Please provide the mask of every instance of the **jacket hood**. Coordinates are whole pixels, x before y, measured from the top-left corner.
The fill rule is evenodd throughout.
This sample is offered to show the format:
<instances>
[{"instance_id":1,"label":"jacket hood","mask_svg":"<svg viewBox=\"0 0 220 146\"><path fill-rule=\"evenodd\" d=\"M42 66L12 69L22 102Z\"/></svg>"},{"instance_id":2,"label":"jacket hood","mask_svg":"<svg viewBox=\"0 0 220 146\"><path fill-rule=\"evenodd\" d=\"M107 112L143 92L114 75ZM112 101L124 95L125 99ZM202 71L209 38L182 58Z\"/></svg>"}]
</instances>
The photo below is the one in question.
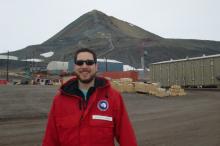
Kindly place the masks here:
<instances>
[{"instance_id":1,"label":"jacket hood","mask_svg":"<svg viewBox=\"0 0 220 146\"><path fill-rule=\"evenodd\" d=\"M61 93L72 96L77 95L77 96L81 96L82 93L81 92L78 87L78 79L75 77L73 77L73 78L69 80L60 87L60 89ZM110 86L110 84L108 80L102 77L97 77L95 78L94 87L90 87L92 88L88 90L95 90L97 88L105 88L109 86Z\"/></svg>"}]
</instances>

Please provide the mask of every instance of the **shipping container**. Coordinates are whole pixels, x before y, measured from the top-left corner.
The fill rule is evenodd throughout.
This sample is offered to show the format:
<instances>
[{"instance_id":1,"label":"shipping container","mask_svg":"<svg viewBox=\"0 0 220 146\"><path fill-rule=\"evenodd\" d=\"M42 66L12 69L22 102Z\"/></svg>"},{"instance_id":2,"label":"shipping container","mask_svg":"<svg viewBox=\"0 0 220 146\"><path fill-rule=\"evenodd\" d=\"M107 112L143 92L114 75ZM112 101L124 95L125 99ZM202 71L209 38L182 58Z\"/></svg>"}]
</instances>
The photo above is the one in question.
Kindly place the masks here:
<instances>
[{"instance_id":1,"label":"shipping container","mask_svg":"<svg viewBox=\"0 0 220 146\"><path fill-rule=\"evenodd\" d=\"M9 82L7 80L1 79L0 80L0 85L5 85Z\"/></svg>"},{"instance_id":2,"label":"shipping container","mask_svg":"<svg viewBox=\"0 0 220 146\"><path fill-rule=\"evenodd\" d=\"M123 71L123 63L113 62L98 62L98 71L101 72L106 72L119 71Z\"/></svg>"},{"instance_id":3,"label":"shipping container","mask_svg":"<svg viewBox=\"0 0 220 146\"><path fill-rule=\"evenodd\" d=\"M175 60L166 61L154 63L153 62L150 66L150 76L151 82L160 82L161 86L168 87L175 84L187 87L187 86L196 87L211 86L220 87L220 79L219 81L220 73L220 53L215 55L206 56L190 58Z\"/></svg>"}]
</instances>

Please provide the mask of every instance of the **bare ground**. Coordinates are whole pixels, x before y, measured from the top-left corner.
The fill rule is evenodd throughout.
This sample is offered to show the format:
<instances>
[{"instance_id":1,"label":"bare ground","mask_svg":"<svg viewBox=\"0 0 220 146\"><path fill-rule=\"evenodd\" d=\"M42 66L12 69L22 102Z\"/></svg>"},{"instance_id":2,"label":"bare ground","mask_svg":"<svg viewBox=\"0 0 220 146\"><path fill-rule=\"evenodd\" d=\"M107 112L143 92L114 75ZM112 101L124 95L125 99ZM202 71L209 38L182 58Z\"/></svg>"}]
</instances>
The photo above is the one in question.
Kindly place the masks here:
<instances>
[{"instance_id":1,"label":"bare ground","mask_svg":"<svg viewBox=\"0 0 220 146\"><path fill-rule=\"evenodd\" d=\"M187 91L187 96L160 98L143 94L123 94L124 99L132 122L135 130L139 146L220 146L220 91ZM55 94L58 87L50 86L0 86L0 146L40 146L44 132L47 115L52 99Z\"/></svg>"}]
</instances>

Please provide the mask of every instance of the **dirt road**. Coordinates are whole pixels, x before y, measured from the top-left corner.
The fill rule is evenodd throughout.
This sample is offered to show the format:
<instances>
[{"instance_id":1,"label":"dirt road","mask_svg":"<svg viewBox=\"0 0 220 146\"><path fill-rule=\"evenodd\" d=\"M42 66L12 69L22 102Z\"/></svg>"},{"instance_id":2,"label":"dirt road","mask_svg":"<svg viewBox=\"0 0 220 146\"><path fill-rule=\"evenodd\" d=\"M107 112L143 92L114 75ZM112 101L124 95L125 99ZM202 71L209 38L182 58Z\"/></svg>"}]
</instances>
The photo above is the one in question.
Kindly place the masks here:
<instances>
[{"instance_id":1,"label":"dirt road","mask_svg":"<svg viewBox=\"0 0 220 146\"><path fill-rule=\"evenodd\" d=\"M187 95L180 97L158 98L157 97L141 94L123 94L126 105L137 136L139 146L220 146L220 91L187 91ZM0 146L40 146L42 139L46 122L46 116L49 109L52 98L55 94L57 87L49 86L0 86Z\"/></svg>"}]
</instances>

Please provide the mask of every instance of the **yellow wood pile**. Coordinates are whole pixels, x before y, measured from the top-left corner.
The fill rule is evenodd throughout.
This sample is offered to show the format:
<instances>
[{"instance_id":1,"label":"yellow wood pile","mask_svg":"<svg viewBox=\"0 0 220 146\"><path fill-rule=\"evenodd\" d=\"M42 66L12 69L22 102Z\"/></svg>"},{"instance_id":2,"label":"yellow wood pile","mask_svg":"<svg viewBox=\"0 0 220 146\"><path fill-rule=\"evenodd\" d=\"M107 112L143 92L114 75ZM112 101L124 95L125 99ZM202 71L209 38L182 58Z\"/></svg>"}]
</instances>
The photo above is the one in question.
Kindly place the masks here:
<instances>
[{"instance_id":1,"label":"yellow wood pile","mask_svg":"<svg viewBox=\"0 0 220 146\"><path fill-rule=\"evenodd\" d=\"M127 93L135 92L134 87L134 86L133 82L131 78L122 78L118 80L111 80L111 84L113 87L114 88L119 91L122 92L129 92Z\"/></svg>"},{"instance_id":2,"label":"yellow wood pile","mask_svg":"<svg viewBox=\"0 0 220 146\"><path fill-rule=\"evenodd\" d=\"M185 90L184 92L184 88L183 90L179 85L172 85L170 89L169 87L169 91L168 89L170 96L181 96L186 95Z\"/></svg>"},{"instance_id":3,"label":"yellow wood pile","mask_svg":"<svg viewBox=\"0 0 220 146\"><path fill-rule=\"evenodd\" d=\"M160 97L164 97L169 96L169 94L166 90L166 89L159 87L161 86L157 83L150 83L152 84L147 84L146 88L146 92L152 95Z\"/></svg>"},{"instance_id":4,"label":"yellow wood pile","mask_svg":"<svg viewBox=\"0 0 220 146\"><path fill-rule=\"evenodd\" d=\"M110 80L112 87L114 88L120 92L126 92L130 93L135 92L145 93L156 96L160 97L175 96L181 96L186 95L186 94L182 88L180 86L176 85L171 86L171 88L167 90L165 88L161 88L159 83L154 83L148 84L141 82L133 82L132 79L128 78L120 78L122 79L114 80Z\"/></svg>"},{"instance_id":5,"label":"yellow wood pile","mask_svg":"<svg viewBox=\"0 0 220 146\"><path fill-rule=\"evenodd\" d=\"M124 92L122 85L120 82L121 81L112 80L111 83L112 87L120 92Z\"/></svg>"},{"instance_id":6,"label":"yellow wood pile","mask_svg":"<svg viewBox=\"0 0 220 146\"><path fill-rule=\"evenodd\" d=\"M134 82L134 88L135 92L139 92L146 93L146 84L142 82Z\"/></svg>"}]
</instances>

